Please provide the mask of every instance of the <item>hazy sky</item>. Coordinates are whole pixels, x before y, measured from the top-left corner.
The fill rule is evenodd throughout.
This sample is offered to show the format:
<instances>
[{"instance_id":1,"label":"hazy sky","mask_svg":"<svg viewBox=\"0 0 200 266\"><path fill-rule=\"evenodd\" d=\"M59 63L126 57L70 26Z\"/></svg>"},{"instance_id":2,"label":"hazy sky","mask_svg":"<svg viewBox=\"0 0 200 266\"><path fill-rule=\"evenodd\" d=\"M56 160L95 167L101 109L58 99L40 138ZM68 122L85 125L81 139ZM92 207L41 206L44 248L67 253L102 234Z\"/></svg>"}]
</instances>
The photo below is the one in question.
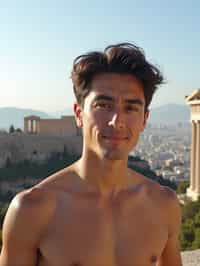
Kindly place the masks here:
<instances>
[{"instance_id":1,"label":"hazy sky","mask_svg":"<svg viewBox=\"0 0 200 266\"><path fill-rule=\"evenodd\" d=\"M115 0L102 0L56 1L44 0L24 1L20 0L12 1L0 1L0 107L11 106L37 109L50 112L64 109L72 105L74 100L71 82L69 78L73 59L82 53L96 49L104 49L106 45L118 42L132 42L143 48L148 59L152 62L160 66L167 81L158 91L153 102L152 107L168 103L177 103L184 104L184 96L189 94L195 89L200 88L200 1L175 1Z\"/></svg>"}]
</instances>

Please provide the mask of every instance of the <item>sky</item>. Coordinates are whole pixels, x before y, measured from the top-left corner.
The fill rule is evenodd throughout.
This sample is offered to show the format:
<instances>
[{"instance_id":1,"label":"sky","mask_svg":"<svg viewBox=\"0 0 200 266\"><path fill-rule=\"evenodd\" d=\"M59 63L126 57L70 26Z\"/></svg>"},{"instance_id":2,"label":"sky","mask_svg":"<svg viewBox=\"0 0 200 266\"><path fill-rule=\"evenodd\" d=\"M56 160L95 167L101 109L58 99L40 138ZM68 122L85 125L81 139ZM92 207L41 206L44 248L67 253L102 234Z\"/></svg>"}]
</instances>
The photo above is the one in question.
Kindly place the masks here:
<instances>
[{"instance_id":1,"label":"sky","mask_svg":"<svg viewBox=\"0 0 200 266\"><path fill-rule=\"evenodd\" d=\"M16 0L8 1L0 1L0 107L10 107L29 108L49 112L56 112L73 106L74 99L70 74L74 58L86 52L96 50L102 50L108 45L123 42L131 42L139 46L143 49L148 60L160 67L167 82L158 89L152 103L152 107L170 103L185 104L185 96L190 94L196 89L200 88L200 1L182 1L130 0L110 0L92 1L86 0L62 1L40 0L28 1Z\"/></svg>"}]
</instances>

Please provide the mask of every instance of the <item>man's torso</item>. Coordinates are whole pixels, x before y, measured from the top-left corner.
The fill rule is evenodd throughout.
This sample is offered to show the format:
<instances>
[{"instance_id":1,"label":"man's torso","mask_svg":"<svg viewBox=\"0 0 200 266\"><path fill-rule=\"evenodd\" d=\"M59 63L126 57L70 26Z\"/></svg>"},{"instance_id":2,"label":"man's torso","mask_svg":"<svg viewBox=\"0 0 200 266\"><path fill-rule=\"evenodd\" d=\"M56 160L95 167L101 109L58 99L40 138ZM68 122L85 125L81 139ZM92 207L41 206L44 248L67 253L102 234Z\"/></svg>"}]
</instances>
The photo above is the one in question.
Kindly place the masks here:
<instances>
[{"instance_id":1,"label":"man's torso","mask_svg":"<svg viewBox=\"0 0 200 266\"><path fill-rule=\"evenodd\" d=\"M39 248L38 266L119 266L131 266L135 265L140 266L151 266L155 265L161 255L167 241L168 235L168 229L166 220L168 216L163 207L162 193L165 189L151 181L145 181L133 186L128 190L120 192L117 197L103 200L96 195L96 193L81 191L75 191L72 189L62 190L58 189L50 192L53 196L56 202L55 209L46 229L41 238Z\"/></svg>"}]
</instances>

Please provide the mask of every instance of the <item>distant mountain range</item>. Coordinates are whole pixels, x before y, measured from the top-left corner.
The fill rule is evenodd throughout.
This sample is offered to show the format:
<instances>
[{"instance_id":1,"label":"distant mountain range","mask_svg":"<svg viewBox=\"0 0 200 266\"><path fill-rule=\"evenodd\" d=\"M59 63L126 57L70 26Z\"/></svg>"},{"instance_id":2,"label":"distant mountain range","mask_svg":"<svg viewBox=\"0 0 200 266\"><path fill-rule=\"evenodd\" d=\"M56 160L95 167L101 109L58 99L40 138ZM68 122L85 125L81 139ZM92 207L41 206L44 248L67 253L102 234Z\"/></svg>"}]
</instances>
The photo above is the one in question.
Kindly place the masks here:
<instances>
[{"instance_id":1,"label":"distant mountain range","mask_svg":"<svg viewBox=\"0 0 200 266\"><path fill-rule=\"evenodd\" d=\"M63 110L55 112L48 113L49 115L56 118L60 118L61 116L68 115L73 115L73 108L71 107L72 108L67 108Z\"/></svg>"},{"instance_id":2,"label":"distant mountain range","mask_svg":"<svg viewBox=\"0 0 200 266\"><path fill-rule=\"evenodd\" d=\"M153 108L150 112L149 122L153 124L176 125L174 124L181 123L189 123L190 121L190 111L191 113L189 106L185 105L175 104L167 104L159 107Z\"/></svg>"},{"instance_id":3,"label":"distant mountain range","mask_svg":"<svg viewBox=\"0 0 200 266\"><path fill-rule=\"evenodd\" d=\"M28 109L24 109L12 107L7 107L3 108L0 108L0 129L7 129L11 126L9 125L14 125L15 128L19 128L23 129L24 125L24 118L25 116L34 115L40 116L42 118L50 118L52 117L48 114L44 112L37 110Z\"/></svg>"},{"instance_id":4,"label":"distant mountain range","mask_svg":"<svg viewBox=\"0 0 200 266\"><path fill-rule=\"evenodd\" d=\"M69 108L59 112L50 113L46 113L41 111L29 109L24 109L12 107L6 107L4 108L0 108L0 129L7 129L11 126L9 125L14 125L15 128L22 128L23 130L24 121L23 123L24 119L25 116L34 115L40 116L42 118L58 118L62 116L63 115L71 115L73 114L72 109L69 109ZM190 118L190 111L189 107L185 105L173 104L167 104L162 106L158 107L152 109L150 113L149 123L154 124L173 125L179 123L185 123L189 122Z\"/></svg>"}]
</instances>

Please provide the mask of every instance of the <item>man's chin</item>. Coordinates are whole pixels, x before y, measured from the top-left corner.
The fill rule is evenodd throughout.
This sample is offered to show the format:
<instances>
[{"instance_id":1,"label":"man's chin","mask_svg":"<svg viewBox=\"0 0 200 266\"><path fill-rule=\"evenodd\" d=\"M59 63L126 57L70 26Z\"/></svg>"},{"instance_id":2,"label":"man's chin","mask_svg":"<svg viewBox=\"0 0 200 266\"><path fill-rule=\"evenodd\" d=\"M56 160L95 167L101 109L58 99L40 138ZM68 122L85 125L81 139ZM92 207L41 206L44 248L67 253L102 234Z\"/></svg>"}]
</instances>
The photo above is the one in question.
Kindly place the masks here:
<instances>
[{"instance_id":1,"label":"man's chin","mask_svg":"<svg viewBox=\"0 0 200 266\"><path fill-rule=\"evenodd\" d=\"M104 159L116 161L119 160L125 160L128 156L129 155L125 156L125 154L119 151L103 151L102 156Z\"/></svg>"}]
</instances>

